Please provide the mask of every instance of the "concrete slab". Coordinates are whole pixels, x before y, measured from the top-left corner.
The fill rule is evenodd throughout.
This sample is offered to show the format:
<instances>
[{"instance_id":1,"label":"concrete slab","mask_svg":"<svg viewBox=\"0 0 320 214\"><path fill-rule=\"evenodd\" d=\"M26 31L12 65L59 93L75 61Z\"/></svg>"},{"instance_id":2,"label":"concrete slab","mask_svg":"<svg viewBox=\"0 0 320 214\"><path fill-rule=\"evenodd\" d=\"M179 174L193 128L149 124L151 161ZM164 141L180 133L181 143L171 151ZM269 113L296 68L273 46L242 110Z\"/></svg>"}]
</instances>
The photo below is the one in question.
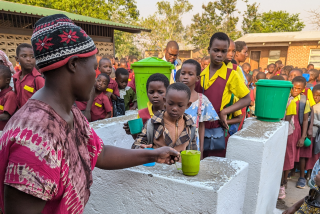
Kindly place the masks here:
<instances>
[{"instance_id":1,"label":"concrete slab","mask_svg":"<svg viewBox=\"0 0 320 214\"><path fill-rule=\"evenodd\" d=\"M139 166L128 169L112 171L106 171L94 168L93 175L94 182L91 188L92 193L85 209L84 213L175 213L212 213L223 214L227 213L238 214L242 213L246 179L247 177L248 164L244 162L219 158L207 158L201 162L200 171L197 176L191 177L183 175L182 172L177 170L175 165L170 166L157 163L155 167L149 167ZM176 164L180 167L180 163Z\"/></svg>"}]
</instances>

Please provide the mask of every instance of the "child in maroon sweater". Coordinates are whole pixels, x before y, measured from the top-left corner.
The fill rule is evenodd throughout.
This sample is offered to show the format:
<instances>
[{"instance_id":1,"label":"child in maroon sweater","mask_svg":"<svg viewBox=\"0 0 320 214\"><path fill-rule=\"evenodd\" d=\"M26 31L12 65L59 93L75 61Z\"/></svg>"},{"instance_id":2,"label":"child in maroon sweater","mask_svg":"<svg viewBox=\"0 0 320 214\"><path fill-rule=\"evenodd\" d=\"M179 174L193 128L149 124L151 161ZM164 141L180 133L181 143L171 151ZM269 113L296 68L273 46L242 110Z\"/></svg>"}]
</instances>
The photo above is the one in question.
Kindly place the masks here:
<instances>
[{"instance_id":1,"label":"child in maroon sweater","mask_svg":"<svg viewBox=\"0 0 320 214\"><path fill-rule=\"evenodd\" d=\"M9 68L3 65L0 65L0 90L1 88L0 97L0 130L2 131L10 118L15 112L17 108L17 101L16 94L12 91L12 87L9 86L11 78L11 72Z\"/></svg>"},{"instance_id":2,"label":"child in maroon sweater","mask_svg":"<svg viewBox=\"0 0 320 214\"><path fill-rule=\"evenodd\" d=\"M91 116L91 121L94 122L94 121L109 118L111 117L111 108L108 97L105 94L106 89L108 86L110 79L108 75L104 73L100 73L97 78L94 86L95 88L94 99L90 110ZM80 102L76 101L76 104L81 111L85 111L87 104L87 102Z\"/></svg>"},{"instance_id":3,"label":"child in maroon sweater","mask_svg":"<svg viewBox=\"0 0 320 214\"><path fill-rule=\"evenodd\" d=\"M13 79L15 92L17 96L17 102L19 109L33 96L33 94L44 86L45 81L44 79L35 67L35 62L34 53L31 44L22 43L17 47L16 54L16 61L20 63L21 67L21 71L19 71L13 75Z\"/></svg>"}]
</instances>

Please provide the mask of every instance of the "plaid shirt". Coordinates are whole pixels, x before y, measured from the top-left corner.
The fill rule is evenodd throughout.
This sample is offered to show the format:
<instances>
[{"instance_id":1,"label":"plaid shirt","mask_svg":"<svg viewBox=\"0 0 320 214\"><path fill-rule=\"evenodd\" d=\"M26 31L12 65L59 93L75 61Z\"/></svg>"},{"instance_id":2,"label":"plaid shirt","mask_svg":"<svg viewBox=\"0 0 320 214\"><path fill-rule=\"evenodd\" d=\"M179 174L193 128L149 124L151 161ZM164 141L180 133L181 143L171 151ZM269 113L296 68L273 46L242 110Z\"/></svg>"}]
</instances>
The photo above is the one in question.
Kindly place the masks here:
<instances>
[{"instance_id":1,"label":"plaid shirt","mask_svg":"<svg viewBox=\"0 0 320 214\"><path fill-rule=\"evenodd\" d=\"M186 114L182 115L185 122L185 126L178 139L176 142L173 142L169 134L169 132L164 126L164 121L163 117L165 111L158 111L151 119L152 124L153 122L154 128L154 139L158 140L163 133L164 137L164 141L166 145L173 148L189 141L191 143L190 148L192 150L197 150L196 137L196 136L191 141L191 127L195 125L193 121L192 117ZM141 133L140 133L132 146L132 149L136 149L140 148L140 144L148 144L147 133L147 123L146 121L143 128Z\"/></svg>"}]
</instances>

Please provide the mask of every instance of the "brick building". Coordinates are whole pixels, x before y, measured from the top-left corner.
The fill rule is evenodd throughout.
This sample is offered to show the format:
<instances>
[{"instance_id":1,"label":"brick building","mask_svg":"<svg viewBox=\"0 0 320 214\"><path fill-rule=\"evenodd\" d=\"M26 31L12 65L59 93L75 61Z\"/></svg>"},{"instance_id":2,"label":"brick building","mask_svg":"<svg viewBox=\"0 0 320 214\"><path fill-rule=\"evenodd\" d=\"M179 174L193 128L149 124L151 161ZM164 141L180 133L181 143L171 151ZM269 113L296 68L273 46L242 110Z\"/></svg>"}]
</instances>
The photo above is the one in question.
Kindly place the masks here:
<instances>
[{"instance_id":1,"label":"brick building","mask_svg":"<svg viewBox=\"0 0 320 214\"><path fill-rule=\"evenodd\" d=\"M31 37L34 25L41 17L57 14L65 14L79 26L86 31L87 34L92 38L95 43L100 55L106 55L104 54L114 55L115 52L114 47L114 30L116 30L133 33L139 33L143 31L151 32L148 29L126 24L118 23L80 15L58 10L51 9L15 3L3 1L0 1L0 49L6 53L12 63L15 64L16 47L22 43L27 43L31 44Z\"/></svg>"},{"instance_id":2,"label":"brick building","mask_svg":"<svg viewBox=\"0 0 320 214\"><path fill-rule=\"evenodd\" d=\"M235 41L245 41L247 45L249 57L247 58L246 62L250 63L252 70L260 67L264 69L268 64L273 63L278 60L282 61L284 65L293 65L294 67L305 68L311 63L314 64L315 68L320 69L320 31L302 31L298 32L291 32L269 33L257 33L247 34L240 38Z\"/></svg>"}]
</instances>

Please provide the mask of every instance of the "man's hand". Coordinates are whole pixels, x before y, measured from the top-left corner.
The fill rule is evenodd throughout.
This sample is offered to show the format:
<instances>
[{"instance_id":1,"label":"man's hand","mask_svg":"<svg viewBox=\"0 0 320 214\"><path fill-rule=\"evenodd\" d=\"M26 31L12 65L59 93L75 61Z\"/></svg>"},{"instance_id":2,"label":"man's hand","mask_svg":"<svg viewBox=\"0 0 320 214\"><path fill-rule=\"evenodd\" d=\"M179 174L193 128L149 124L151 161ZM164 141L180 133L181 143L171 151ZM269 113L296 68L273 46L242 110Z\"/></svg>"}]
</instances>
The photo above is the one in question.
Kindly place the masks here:
<instances>
[{"instance_id":1,"label":"man's hand","mask_svg":"<svg viewBox=\"0 0 320 214\"><path fill-rule=\"evenodd\" d=\"M179 161L180 157L180 153L178 152L174 149L170 147L160 147L162 148L155 149L154 152L156 152L156 162L159 163L165 163L169 165L173 164L178 161Z\"/></svg>"},{"instance_id":2,"label":"man's hand","mask_svg":"<svg viewBox=\"0 0 320 214\"><path fill-rule=\"evenodd\" d=\"M300 139L297 144L297 147L303 147L304 146L304 142L305 138L300 138Z\"/></svg>"},{"instance_id":3,"label":"man's hand","mask_svg":"<svg viewBox=\"0 0 320 214\"><path fill-rule=\"evenodd\" d=\"M227 114L224 113L224 110L222 110L221 112L220 110L219 116L221 125L226 129L229 130L229 127L227 121Z\"/></svg>"}]
</instances>

